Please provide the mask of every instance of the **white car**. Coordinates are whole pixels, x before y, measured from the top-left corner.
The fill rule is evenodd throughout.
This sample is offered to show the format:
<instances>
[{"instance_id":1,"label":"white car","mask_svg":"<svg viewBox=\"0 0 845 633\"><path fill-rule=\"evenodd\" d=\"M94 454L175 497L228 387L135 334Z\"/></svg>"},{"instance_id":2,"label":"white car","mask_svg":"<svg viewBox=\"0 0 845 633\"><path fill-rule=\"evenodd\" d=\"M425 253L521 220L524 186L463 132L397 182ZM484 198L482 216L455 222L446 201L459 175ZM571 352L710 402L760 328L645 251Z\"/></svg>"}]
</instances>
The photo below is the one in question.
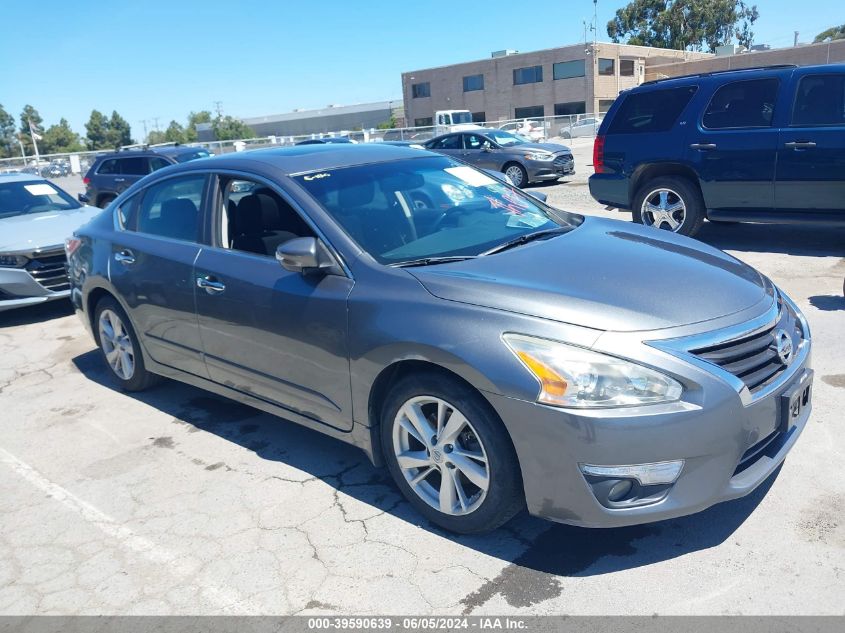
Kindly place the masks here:
<instances>
[{"instance_id":1,"label":"white car","mask_svg":"<svg viewBox=\"0 0 845 633\"><path fill-rule=\"evenodd\" d=\"M559 136L566 139L581 137L595 136L603 120L601 117L590 117L562 126L559 131Z\"/></svg>"},{"instance_id":2,"label":"white car","mask_svg":"<svg viewBox=\"0 0 845 633\"><path fill-rule=\"evenodd\" d=\"M82 205L66 192L39 176L24 174L0 175L0 311L69 297L70 291L66 266L65 241L78 228L100 213L101 209Z\"/></svg>"},{"instance_id":3,"label":"white car","mask_svg":"<svg viewBox=\"0 0 845 633\"><path fill-rule=\"evenodd\" d=\"M524 137L533 142L542 142L545 138L545 131L542 124L535 121L525 120L506 123L498 128Z\"/></svg>"}]
</instances>

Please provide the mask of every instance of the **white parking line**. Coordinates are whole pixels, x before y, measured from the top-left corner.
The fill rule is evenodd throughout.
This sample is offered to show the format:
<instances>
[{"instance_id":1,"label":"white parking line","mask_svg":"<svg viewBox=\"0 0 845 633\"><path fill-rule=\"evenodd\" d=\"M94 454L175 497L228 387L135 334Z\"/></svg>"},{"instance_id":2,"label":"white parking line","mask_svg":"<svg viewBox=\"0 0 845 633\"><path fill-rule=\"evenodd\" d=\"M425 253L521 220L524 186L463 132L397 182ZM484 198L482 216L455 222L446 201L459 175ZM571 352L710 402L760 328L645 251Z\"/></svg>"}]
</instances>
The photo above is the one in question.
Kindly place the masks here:
<instances>
[{"instance_id":1,"label":"white parking line","mask_svg":"<svg viewBox=\"0 0 845 633\"><path fill-rule=\"evenodd\" d=\"M120 542L123 547L158 565L178 579L185 580L193 576L195 571L189 563L179 560L180 555L162 548L152 541L135 533L131 530L100 510L49 479L32 467L4 449L0 446L0 461L32 485L41 490L108 536ZM236 591L226 588L200 587L201 595L217 606L222 613L238 615L259 613L258 609Z\"/></svg>"}]
</instances>

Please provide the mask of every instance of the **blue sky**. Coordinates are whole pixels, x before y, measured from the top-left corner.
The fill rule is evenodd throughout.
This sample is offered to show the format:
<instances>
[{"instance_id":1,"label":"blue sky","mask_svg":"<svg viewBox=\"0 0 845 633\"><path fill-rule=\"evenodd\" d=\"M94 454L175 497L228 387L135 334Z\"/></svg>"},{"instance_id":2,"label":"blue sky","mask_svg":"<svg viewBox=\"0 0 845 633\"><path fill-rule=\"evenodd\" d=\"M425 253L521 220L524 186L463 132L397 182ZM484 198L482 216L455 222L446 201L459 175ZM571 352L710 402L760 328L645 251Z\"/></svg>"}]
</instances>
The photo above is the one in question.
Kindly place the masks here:
<instances>
[{"instance_id":1,"label":"blue sky","mask_svg":"<svg viewBox=\"0 0 845 633\"><path fill-rule=\"evenodd\" d=\"M143 136L141 120L157 118L162 130L172 118L183 124L189 110L213 110L215 101L221 101L224 114L247 117L325 106L401 98L401 72L487 57L495 49L514 48L523 52L573 43L583 39L582 19L592 19L592 0L551 0L518 5L509 0L430 2L404 2L393 0L240 0L233 2L182 0L97 1L43 0L37 3L4 2L0 53L0 102L16 119L25 103L35 105L48 125L65 116L76 131L82 133L92 107L108 113L115 109L130 122L135 138ZM829 26L845 22L842 0L757 0L761 16L755 28L757 42L790 46L796 29L804 42ZM604 26L625 0L599 0L599 39L608 40Z\"/></svg>"}]
</instances>

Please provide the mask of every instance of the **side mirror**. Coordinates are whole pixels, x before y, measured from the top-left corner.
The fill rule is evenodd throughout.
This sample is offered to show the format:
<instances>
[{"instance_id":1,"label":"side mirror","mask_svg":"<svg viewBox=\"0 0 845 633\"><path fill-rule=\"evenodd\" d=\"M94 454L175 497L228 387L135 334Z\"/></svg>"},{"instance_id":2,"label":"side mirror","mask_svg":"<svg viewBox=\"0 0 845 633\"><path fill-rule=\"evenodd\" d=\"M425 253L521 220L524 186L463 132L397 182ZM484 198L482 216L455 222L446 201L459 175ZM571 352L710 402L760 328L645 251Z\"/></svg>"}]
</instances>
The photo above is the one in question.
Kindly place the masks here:
<instances>
[{"instance_id":1,"label":"side mirror","mask_svg":"<svg viewBox=\"0 0 845 633\"><path fill-rule=\"evenodd\" d=\"M547 201L547 194L539 191L530 190L524 192L544 203Z\"/></svg>"},{"instance_id":2,"label":"side mirror","mask_svg":"<svg viewBox=\"0 0 845 633\"><path fill-rule=\"evenodd\" d=\"M78 201L84 204L88 204L90 201L90 197L85 194L80 193L77 196Z\"/></svg>"},{"instance_id":3,"label":"side mirror","mask_svg":"<svg viewBox=\"0 0 845 633\"><path fill-rule=\"evenodd\" d=\"M329 272L336 267L335 261L322 242L313 237L302 237L289 240L278 246L275 255L277 260L285 270L307 274L318 272Z\"/></svg>"}]
</instances>

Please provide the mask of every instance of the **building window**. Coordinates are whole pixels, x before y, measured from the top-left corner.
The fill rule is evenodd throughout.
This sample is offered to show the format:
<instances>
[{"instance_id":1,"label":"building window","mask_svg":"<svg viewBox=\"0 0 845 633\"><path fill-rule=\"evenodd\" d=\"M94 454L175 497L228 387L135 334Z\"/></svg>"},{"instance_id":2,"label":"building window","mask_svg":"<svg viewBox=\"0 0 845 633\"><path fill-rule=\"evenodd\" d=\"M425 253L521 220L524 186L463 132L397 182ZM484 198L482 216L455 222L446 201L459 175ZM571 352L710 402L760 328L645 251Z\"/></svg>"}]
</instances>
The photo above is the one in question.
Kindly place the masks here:
<instances>
[{"instance_id":1,"label":"building window","mask_svg":"<svg viewBox=\"0 0 845 633\"><path fill-rule=\"evenodd\" d=\"M544 117L544 106L540 105L539 106L519 107L515 109L515 119L540 118Z\"/></svg>"},{"instance_id":2,"label":"building window","mask_svg":"<svg viewBox=\"0 0 845 633\"><path fill-rule=\"evenodd\" d=\"M482 123L486 122L486 113L484 112L473 112L472 115L472 121L475 123Z\"/></svg>"},{"instance_id":3,"label":"building window","mask_svg":"<svg viewBox=\"0 0 845 633\"><path fill-rule=\"evenodd\" d=\"M620 76L633 77L635 68L634 67L634 60L630 60L620 59Z\"/></svg>"},{"instance_id":4,"label":"building window","mask_svg":"<svg viewBox=\"0 0 845 633\"><path fill-rule=\"evenodd\" d=\"M414 118L414 127L428 127L433 126L433 117L426 117L422 118Z\"/></svg>"},{"instance_id":5,"label":"building window","mask_svg":"<svg viewBox=\"0 0 845 633\"><path fill-rule=\"evenodd\" d=\"M554 114L557 116L561 116L582 114L586 113L586 102L582 101L578 102L571 102L555 104L554 107Z\"/></svg>"},{"instance_id":6,"label":"building window","mask_svg":"<svg viewBox=\"0 0 845 633\"><path fill-rule=\"evenodd\" d=\"M554 80L581 77L585 77L585 62L584 58L579 60L561 62L553 64L553 76Z\"/></svg>"},{"instance_id":7,"label":"building window","mask_svg":"<svg viewBox=\"0 0 845 633\"><path fill-rule=\"evenodd\" d=\"M540 65L528 67L513 69L513 81L514 85L517 85L542 82L543 80L542 66Z\"/></svg>"},{"instance_id":8,"label":"building window","mask_svg":"<svg viewBox=\"0 0 845 633\"><path fill-rule=\"evenodd\" d=\"M614 59L602 58L598 58L598 75L612 76L615 74L614 67Z\"/></svg>"},{"instance_id":9,"label":"building window","mask_svg":"<svg viewBox=\"0 0 845 633\"><path fill-rule=\"evenodd\" d=\"M476 74L478 75L463 76L463 91L466 92L484 90L484 78L483 74Z\"/></svg>"},{"instance_id":10,"label":"building window","mask_svg":"<svg viewBox=\"0 0 845 633\"><path fill-rule=\"evenodd\" d=\"M599 113L605 113L609 110L613 103L614 103L615 99L611 99L607 100L601 99L603 100L599 100Z\"/></svg>"},{"instance_id":11,"label":"building window","mask_svg":"<svg viewBox=\"0 0 845 633\"><path fill-rule=\"evenodd\" d=\"M412 84L412 98L421 98L430 97L430 82L424 82L422 83Z\"/></svg>"}]
</instances>

